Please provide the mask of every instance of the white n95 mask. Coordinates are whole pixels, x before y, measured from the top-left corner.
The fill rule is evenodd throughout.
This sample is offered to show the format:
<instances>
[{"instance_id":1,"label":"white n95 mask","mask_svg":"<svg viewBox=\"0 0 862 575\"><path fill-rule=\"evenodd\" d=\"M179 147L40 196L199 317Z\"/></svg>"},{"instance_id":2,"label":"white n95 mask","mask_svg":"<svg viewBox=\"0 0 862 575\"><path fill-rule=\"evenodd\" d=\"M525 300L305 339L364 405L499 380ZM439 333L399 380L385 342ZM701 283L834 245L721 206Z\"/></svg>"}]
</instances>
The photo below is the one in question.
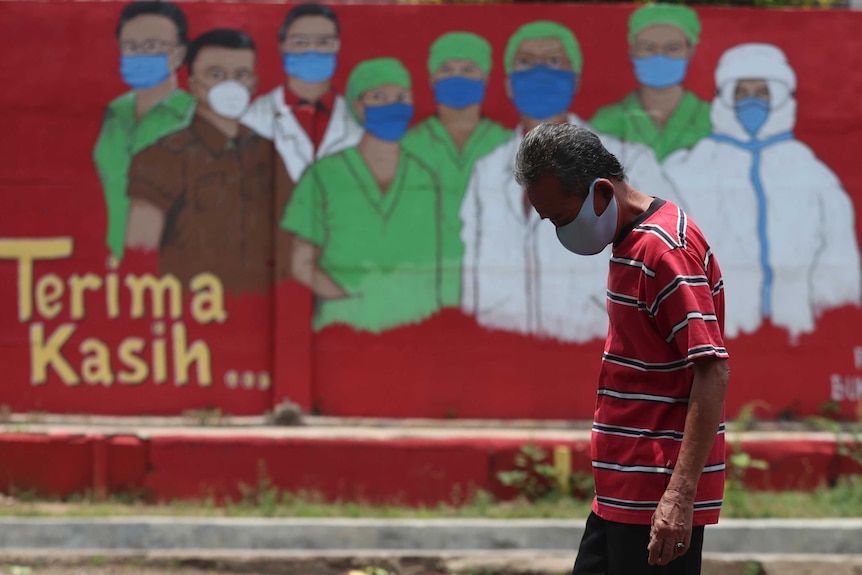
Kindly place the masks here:
<instances>
[{"instance_id":1,"label":"white n95 mask","mask_svg":"<svg viewBox=\"0 0 862 575\"><path fill-rule=\"evenodd\" d=\"M249 106L251 100L251 96L247 88L240 83L234 80L227 80L214 86L208 91L207 98L210 107L217 115L230 119L237 119L243 115Z\"/></svg>"},{"instance_id":2,"label":"white n95 mask","mask_svg":"<svg viewBox=\"0 0 862 575\"><path fill-rule=\"evenodd\" d=\"M594 187L598 179L591 183L588 194L577 216L572 222L556 228L557 237L562 245L571 252L581 255L594 255L600 252L613 241L616 232L618 212L618 203L613 195L605 211L599 216L595 214L594 203Z\"/></svg>"}]
</instances>

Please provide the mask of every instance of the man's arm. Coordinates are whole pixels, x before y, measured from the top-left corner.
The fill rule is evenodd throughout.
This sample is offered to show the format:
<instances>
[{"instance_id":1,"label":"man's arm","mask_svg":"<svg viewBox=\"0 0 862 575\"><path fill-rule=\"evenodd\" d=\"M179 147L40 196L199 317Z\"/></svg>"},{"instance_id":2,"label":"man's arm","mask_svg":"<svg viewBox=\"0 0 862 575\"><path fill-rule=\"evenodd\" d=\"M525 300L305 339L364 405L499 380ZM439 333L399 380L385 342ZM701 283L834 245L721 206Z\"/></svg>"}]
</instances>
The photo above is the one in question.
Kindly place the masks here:
<instances>
[{"instance_id":1,"label":"man's arm","mask_svg":"<svg viewBox=\"0 0 862 575\"><path fill-rule=\"evenodd\" d=\"M335 299L347 297L347 293L327 274L319 267L320 248L305 240L297 236L292 239L291 269L293 277L298 281L309 288L317 295L325 299Z\"/></svg>"},{"instance_id":2,"label":"man's arm","mask_svg":"<svg viewBox=\"0 0 862 575\"><path fill-rule=\"evenodd\" d=\"M729 376L729 369L726 359L710 356L694 359L694 373L680 453L667 488L657 507L653 520L650 543L648 547L650 564L665 565L686 552L690 543L693 519L693 508L699 480L712 449L720 424ZM686 545L681 549L676 548L677 541Z\"/></svg>"}]
</instances>

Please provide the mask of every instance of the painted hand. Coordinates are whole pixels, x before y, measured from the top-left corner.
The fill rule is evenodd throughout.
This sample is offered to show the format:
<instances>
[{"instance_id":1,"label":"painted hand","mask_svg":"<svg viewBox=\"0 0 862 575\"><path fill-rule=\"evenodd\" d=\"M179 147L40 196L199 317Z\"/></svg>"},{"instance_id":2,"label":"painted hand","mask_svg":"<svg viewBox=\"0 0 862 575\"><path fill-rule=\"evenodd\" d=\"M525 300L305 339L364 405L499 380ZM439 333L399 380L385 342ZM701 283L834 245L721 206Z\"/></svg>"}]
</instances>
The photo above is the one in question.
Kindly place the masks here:
<instances>
[{"instance_id":1,"label":"painted hand","mask_svg":"<svg viewBox=\"0 0 862 575\"><path fill-rule=\"evenodd\" d=\"M666 565L672 560L685 554L689 547L691 538L693 518L693 498L689 498L677 492L666 491L662 497L652 518L648 561L650 565Z\"/></svg>"}]
</instances>

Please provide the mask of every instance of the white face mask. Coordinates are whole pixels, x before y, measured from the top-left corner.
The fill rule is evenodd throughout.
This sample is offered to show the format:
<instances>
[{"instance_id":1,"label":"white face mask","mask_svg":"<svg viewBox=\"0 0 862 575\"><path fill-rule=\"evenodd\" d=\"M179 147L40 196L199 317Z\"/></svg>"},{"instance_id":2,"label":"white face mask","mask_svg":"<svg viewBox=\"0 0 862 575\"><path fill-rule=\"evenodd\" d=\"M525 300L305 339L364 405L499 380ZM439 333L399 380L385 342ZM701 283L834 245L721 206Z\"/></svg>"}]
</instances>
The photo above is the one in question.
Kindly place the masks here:
<instances>
[{"instance_id":1,"label":"white face mask","mask_svg":"<svg viewBox=\"0 0 862 575\"><path fill-rule=\"evenodd\" d=\"M250 104L251 96L247 88L240 83L234 80L227 80L214 86L208 91L207 98L210 107L214 112L220 116L231 119L237 119L243 115Z\"/></svg>"},{"instance_id":2,"label":"white face mask","mask_svg":"<svg viewBox=\"0 0 862 575\"><path fill-rule=\"evenodd\" d=\"M612 196L609 205L600 216L595 215L594 204L594 186L598 180L594 180L590 186L589 192L577 216L572 222L556 228L557 237L562 245L568 250L580 255L592 255L597 254L613 241L617 226L618 206L616 198Z\"/></svg>"}]
</instances>

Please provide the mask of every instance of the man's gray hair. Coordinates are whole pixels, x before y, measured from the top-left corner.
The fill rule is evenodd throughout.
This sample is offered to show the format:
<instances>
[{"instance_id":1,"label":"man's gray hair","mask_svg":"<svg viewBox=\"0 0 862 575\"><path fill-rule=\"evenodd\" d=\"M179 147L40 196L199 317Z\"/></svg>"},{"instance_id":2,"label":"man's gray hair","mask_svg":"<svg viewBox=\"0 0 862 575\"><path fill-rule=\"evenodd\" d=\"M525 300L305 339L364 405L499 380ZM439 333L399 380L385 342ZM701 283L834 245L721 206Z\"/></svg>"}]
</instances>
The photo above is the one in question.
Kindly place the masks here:
<instances>
[{"instance_id":1,"label":"man's gray hair","mask_svg":"<svg viewBox=\"0 0 862 575\"><path fill-rule=\"evenodd\" d=\"M521 143L515 160L514 175L519 185L524 188L532 187L547 174L551 174L558 178L562 185L564 193L586 197L591 183L597 178L617 179L624 182L626 178L624 169L618 159L605 148L597 135L589 130L581 127L569 124L541 124L529 132Z\"/></svg>"}]
</instances>

